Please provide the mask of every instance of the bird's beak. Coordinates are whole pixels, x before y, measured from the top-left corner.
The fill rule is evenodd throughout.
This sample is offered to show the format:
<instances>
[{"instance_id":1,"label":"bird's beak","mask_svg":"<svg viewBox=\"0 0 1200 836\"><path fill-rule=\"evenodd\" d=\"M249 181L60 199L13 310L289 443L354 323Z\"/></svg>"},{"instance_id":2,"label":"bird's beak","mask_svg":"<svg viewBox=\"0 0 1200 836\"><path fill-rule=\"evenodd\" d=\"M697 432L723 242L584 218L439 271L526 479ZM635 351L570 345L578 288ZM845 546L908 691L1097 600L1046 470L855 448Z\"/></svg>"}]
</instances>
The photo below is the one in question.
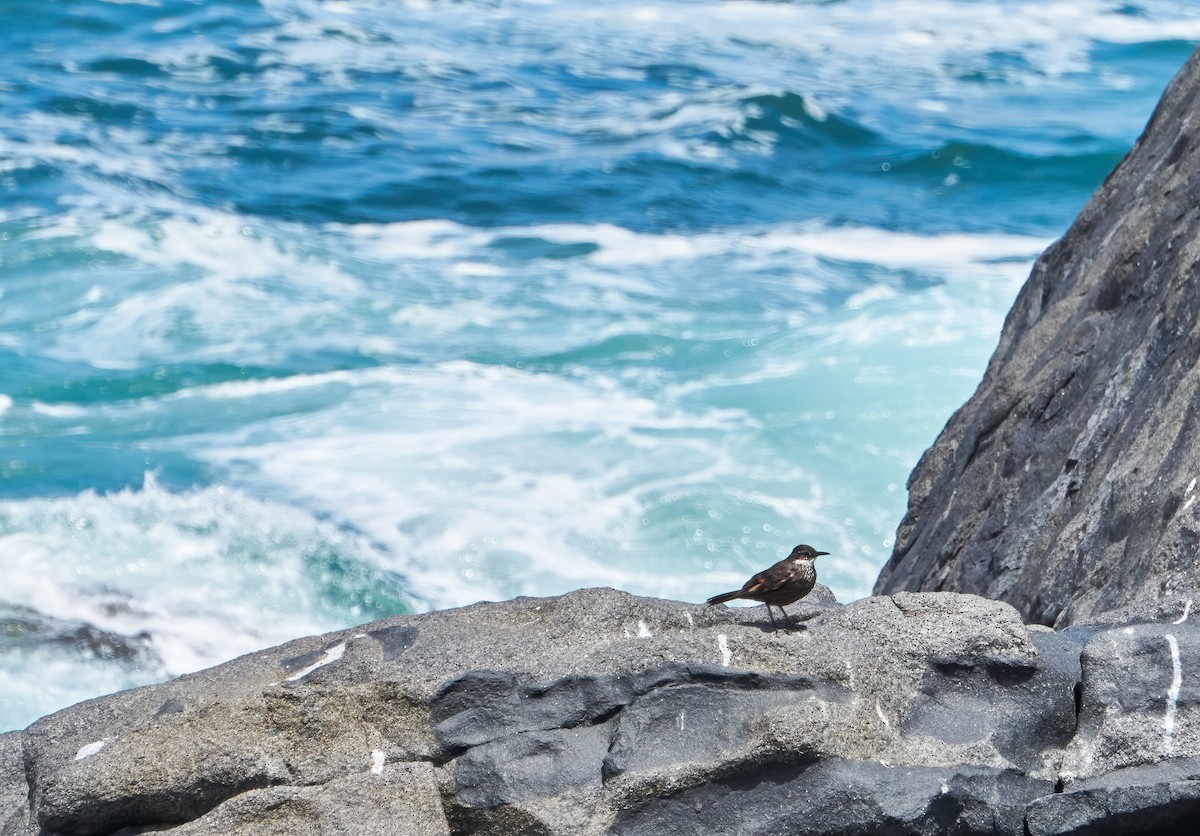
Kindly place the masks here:
<instances>
[{"instance_id":1,"label":"bird's beak","mask_svg":"<svg viewBox=\"0 0 1200 836\"><path fill-rule=\"evenodd\" d=\"M817 556L827 555L831 553L828 552L820 551L816 551L815 554Z\"/></svg>"}]
</instances>

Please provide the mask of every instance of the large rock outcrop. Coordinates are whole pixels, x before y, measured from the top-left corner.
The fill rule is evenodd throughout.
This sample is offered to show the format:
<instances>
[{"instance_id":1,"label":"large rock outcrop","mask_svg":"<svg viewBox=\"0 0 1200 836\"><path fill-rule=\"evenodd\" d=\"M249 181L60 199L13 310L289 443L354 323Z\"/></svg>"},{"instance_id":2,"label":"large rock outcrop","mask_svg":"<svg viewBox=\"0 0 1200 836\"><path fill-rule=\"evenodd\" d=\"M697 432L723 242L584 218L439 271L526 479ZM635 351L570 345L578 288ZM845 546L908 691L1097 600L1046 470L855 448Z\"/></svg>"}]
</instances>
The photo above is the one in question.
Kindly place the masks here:
<instances>
[{"instance_id":1,"label":"large rock outcrop","mask_svg":"<svg viewBox=\"0 0 1200 836\"><path fill-rule=\"evenodd\" d=\"M708 608L601 589L395 618L262 651L197 674L79 704L0 738L0 832L5 836L170 833L176 836L247 834L840 834L1011 834L1171 832L1200 808L1200 630L1178 617L1133 628L1100 625L1061 633L1025 625L1010 605L952 593L903 593L840 605L820 586L795 629L771 631L762 608Z\"/></svg>"},{"instance_id":2,"label":"large rock outcrop","mask_svg":"<svg viewBox=\"0 0 1200 836\"><path fill-rule=\"evenodd\" d=\"M1200 99L1200 54L1194 55L1171 82L1138 143L1093 196L1067 234L1042 255L1014 305L983 380L973 398L956 413L909 478L909 509L898 531L894 552L876 584L876 593L923 590L970 592L1012 603L1027 620L1061 627L1108 609L1200 587Z\"/></svg>"}]
</instances>

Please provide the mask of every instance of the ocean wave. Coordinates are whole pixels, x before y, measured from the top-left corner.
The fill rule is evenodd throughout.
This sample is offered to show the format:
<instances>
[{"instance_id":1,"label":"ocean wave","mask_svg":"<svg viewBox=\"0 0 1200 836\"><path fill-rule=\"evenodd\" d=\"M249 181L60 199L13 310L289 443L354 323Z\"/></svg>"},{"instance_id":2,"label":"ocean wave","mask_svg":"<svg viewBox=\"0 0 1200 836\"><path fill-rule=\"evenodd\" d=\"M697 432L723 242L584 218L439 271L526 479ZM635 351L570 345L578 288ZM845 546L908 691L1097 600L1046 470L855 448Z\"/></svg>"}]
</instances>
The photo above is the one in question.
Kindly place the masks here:
<instances>
[{"instance_id":1,"label":"ocean wave","mask_svg":"<svg viewBox=\"0 0 1200 836\"><path fill-rule=\"evenodd\" d=\"M829 578L844 596L863 594L901 499L886 493L851 525L812 485L861 470L862 480L894 484L954 404L957 391L968 389L986 350L978 334L996 331L1003 311L1044 240L1014 235L913 235L877 229L793 225L720 234L647 234L605 225L558 225L482 230L445 222L328 228L318 272L293 283L293 271L309 257L285 227L252 236L257 255L224 245L222 235L243 235L236 222L187 224L175 217L170 230L86 237L89 247L114 242L124 256L194 273L198 282L94 301L94 311L24 333L22 354L87 358L75 381L59 392L15 392L3 419L9 428L62 443L100 438L113 445L95 466L133 479L132 468L151 461L176 492L194 481L228 486L364 533L381 565L404 575L423 600L439 607L489 597L562 591L580 583L611 583L654 594L701 596L706 580L685 567L717 553L752 563L772 542L710 517L759 519L783 537L801 536L803 519L852 544L854 555ZM254 308L233 314L203 278L254 286ZM664 573L653 557L663 543L679 544L678 572ZM182 316L196 326L178 343L128 335L166 334ZM107 304L141 312L118 329L92 327L108 320ZM293 324L303 310L353 310L354 319L329 315ZM938 366L937 379L916 384L904 369ZM854 447L875 448L874 460L848 465ZM456 271L461 264L490 264L487 276ZM243 367L213 356L259 358Z\"/></svg>"},{"instance_id":2,"label":"ocean wave","mask_svg":"<svg viewBox=\"0 0 1200 836\"><path fill-rule=\"evenodd\" d=\"M61 18L62 32L97 26L111 37L70 44L72 57L56 65L29 58L45 85L17 84L0 150L29 187L39 171L59 201L152 206L170 196L266 219L345 223L446 218L477 226L535 223L565 217L610 220L635 229L710 228L733 216L771 224L796 215L878 223L848 199L884 164L901 165L910 179L939 173L919 163L958 143L982 162L967 176L953 169L923 185L932 193L994 172L991 185L1030 170L1029 182L1051 182L1063 157L1084 189L1132 139L1127 119L1113 118L1127 95L1146 95L1134 76L1109 71L1097 58L1116 46L1175 44L1180 51L1200 35L1200 18L1166 2L1117 9L1097 1L1042 6L1025 3L619 3L598 14L573 4L475 3L469 21L454 7L437 4L318 3L277 0L230 13L219 5L203 13L181 3L108 9L94 3L78 19ZM1050 112L1027 105L1028 97L1078 96L1083 77L1106 95L1087 94L1086 106ZM892 196L891 223L927 213L902 213L904 189ZM1159 63L1150 51L1124 60ZM1092 147L1080 148L1074 137L1093 137ZM1021 210L1016 198L996 211ZM1047 133L1062 139L1046 149Z\"/></svg>"},{"instance_id":3,"label":"ocean wave","mask_svg":"<svg viewBox=\"0 0 1200 836\"><path fill-rule=\"evenodd\" d=\"M224 486L169 492L148 474L141 486L102 494L89 490L70 497L0 500L0 569L7 580L0 596L0 621L5 622L4 667L73 656L83 661L114 662L126 685L189 672L289 638L411 610L415 600L400 574L381 567L372 546L361 537L290 508L255 499Z\"/></svg>"}]
</instances>

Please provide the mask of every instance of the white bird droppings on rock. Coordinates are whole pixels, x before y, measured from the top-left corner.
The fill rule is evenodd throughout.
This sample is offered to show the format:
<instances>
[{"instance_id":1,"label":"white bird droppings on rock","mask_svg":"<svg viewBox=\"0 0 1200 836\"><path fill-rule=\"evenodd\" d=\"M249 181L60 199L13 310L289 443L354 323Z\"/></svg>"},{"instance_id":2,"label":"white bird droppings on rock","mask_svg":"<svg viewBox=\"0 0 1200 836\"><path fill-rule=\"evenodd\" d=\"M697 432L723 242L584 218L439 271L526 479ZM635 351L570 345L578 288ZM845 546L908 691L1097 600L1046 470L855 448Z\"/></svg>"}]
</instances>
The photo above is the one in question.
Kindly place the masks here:
<instances>
[{"instance_id":1,"label":"white bird droppings on rock","mask_svg":"<svg viewBox=\"0 0 1200 836\"><path fill-rule=\"evenodd\" d=\"M718 634L718 646L722 660L722 665L727 667L731 665L732 653L728 644L728 638L726 634Z\"/></svg>"},{"instance_id":2,"label":"white bird droppings on rock","mask_svg":"<svg viewBox=\"0 0 1200 836\"><path fill-rule=\"evenodd\" d=\"M76 761L80 761L96 754L104 748L107 742L104 740L99 740L81 747L77 752L74 759Z\"/></svg>"},{"instance_id":3,"label":"white bird droppings on rock","mask_svg":"<svg viewBox=\"0 0 1200 836\"><path fill-rule=\"evenodd\" d=\"M1172 680L1167 693L1167 703L1163 726L1163 750L1164 756L1169 757L1173 755L1174 744L1173 740L1175 725L1175 717L1178 699L1182 683L1182 668L1179 647L1176 637L1172 634L1166 634L1166 639L1170 647L1173 671Z\"/></svg>"},{"instance_id":4,"label":"white bird droppings on rock","mask_svg":"<svg viewBox=\"0 0 1200 836\"><path fill-rule=\"evenodd\" d=\"M301 679L317 669L323 666L339 660L344 654L346 647L346 643L342 642L335 646L326 650L320 659L307 667L287 677L285 681L295 681Z\"/></svg>"}]
</instances>

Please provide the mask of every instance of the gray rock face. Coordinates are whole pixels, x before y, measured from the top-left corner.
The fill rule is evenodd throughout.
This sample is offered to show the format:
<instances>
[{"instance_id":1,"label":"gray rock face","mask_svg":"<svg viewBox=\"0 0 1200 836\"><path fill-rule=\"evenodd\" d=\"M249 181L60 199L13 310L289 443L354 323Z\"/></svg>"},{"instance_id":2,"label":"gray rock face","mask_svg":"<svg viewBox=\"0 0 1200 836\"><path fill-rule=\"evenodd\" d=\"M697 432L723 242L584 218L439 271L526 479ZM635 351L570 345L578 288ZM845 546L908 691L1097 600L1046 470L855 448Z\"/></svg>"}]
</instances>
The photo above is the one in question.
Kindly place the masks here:
<instances>
[{"instance_id":1,"label":"gray rock face","mask_svg":"<svg viewBox=\"0 0 1200 836\"><path fill-rule=\"evenodd\" d=\"M1134 834L1183 834L1194 829L1200 809L1200 760L1191 758L1171 761L1166 763L1126 769L1098 778L1078 782L1069 792L1047 796L1034 801L1027 810L1028 836L1059 836L1063 834L1087 834L1091 836L1128 836Z\"/></svg>"},{"instance_id":2,"label":"gray rock face","mask_svg":"<svg viewBox=\"0 0 1200 836\"><path fill-rule=\"evenodd\" d=\"M895 766L882 763L829 759L809 764L768 764L665 799L649 799L620 814L610 832L616 834L835 834L842 836L883 833L913 834L978 833L1020 834L1025 806L1048 789L1012 771L973 767L954 770L915 766Z\"/></svg>"},{"instance_id":3,"label":"gray rock face","mask_svg":"<svg viewBox=\"0 0 1200 836\"><path fill-rule=\"evenodd\" d=\"M29 788L26 776L22 745L22 734L18 732L0 734L0 834L17 834L26 832L28 823L27 797Z\"/></svg>"},{"instance_id":4,"label":"gray rock face","mask_svg":"<svg viewBox=\"0 0 1200 836\"><path fill-rule=\"evenodd\" d=\"M1080 628L1062 634L1024 624L1009 605L952 593L905 593L837 606L823 590L792 630L769 630L763 608L709 608L598 589L405 617L297 641L176 680L79 704L0 739L0 834L281 834L752 834L1008 834L1106 831L1112 814L1165 833L1193 810L1200 743L1200 633L1187 622Z\"/></svg>"},{"instance_id":5,"label":"gray rock face","mask_svg":"<svg viewBox=\"0 0 1200 836\"><path fill-rule=\"evenodd\" d=\"M1193 55L1166 91L1142 137L1088 203L1068 233L1040 257L1006 321L998 346L975 396L955 414L909 478L909 509L898 531L894 553L875 586L878 594L910 590L949 590L974 593L1012 603L1027 620L1061 627L1121 605L1149 601L1173 592L1191 595L1200 584L1200 384L1200 163L1200 55Z\"/></svg>"},{"instance_id":6,"label":"gray rock face","mask_svg":"<svg viewBox=\"0 0 1200 836\"><path fill-rule=\"evenodd\" d=\"M1200 629L1192 623L1174 624L1142 624L1098 632L1086 641L1081 657L1082 666L1081 707L1078 732L1067 748L1062 769L1068 782L1078 776L1086 778L1181 757L1200 757Z\"/></svg>"}]
</instances>

